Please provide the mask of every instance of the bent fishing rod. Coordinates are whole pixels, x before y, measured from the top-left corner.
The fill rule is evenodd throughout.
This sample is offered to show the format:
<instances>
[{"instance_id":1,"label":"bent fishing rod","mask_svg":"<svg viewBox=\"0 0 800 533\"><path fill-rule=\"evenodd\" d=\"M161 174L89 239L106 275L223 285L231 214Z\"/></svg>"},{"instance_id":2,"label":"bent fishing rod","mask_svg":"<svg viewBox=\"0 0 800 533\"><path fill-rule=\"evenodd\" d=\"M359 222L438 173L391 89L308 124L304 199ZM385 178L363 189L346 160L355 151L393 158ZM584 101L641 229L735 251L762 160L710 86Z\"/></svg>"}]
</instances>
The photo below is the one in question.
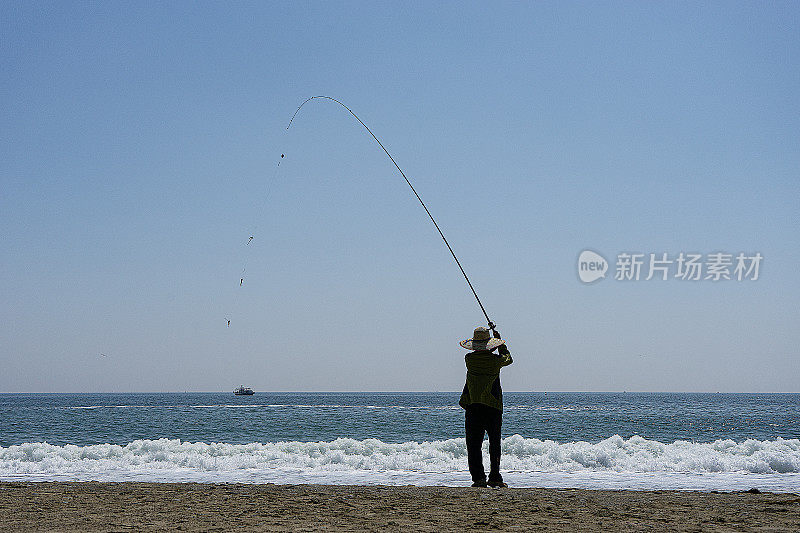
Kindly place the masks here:
<instances>
[{"instance_id":1,"label":"bent fishing rod","mask_svg":"<svg viewBox=\"0 0 800 533\"><path fill-rule=\"evenodd\" d=\"M488 323L490 329L494 332L496 331L496 326L490 319L474 288L456 255L439 226L422 199L412 184L396 161L379 139L372 131L350 108L340 101L332 97L326 96L312 96L304 101L297 109L291 118L286 129L290 128L294 119L305 104L315 99L324 99L332 101L338 104L348 111L369 133L383 150L400 173L422 206L442 238L465 279L484 315Z\"/></svg>"}]
</instances>

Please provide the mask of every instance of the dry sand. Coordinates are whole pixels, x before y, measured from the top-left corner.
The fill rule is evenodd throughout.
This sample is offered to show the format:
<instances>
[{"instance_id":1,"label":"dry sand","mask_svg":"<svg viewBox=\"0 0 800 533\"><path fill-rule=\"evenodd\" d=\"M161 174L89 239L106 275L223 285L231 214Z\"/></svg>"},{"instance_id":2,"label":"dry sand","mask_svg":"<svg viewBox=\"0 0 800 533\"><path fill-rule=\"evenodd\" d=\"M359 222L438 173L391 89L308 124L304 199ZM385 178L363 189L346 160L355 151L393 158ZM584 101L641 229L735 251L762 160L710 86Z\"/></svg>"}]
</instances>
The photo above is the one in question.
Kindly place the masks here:
<instances>
[{"instance_id":1,"label":"dry sand","mask_svg":"<svg viewBox=\"0 0 800 533\"><path fill-rule=\"evenodd\" d=\"M800 496L794 494L709 493L662 491L649 492L536 489L478 489L472 488L298 485L129 483L0 483L0 531L140 531L147 530L214 531L344 531L382 530L411 531L483 530L490 529L526 531L800 531Z\"/></svg>"}]
</instances>

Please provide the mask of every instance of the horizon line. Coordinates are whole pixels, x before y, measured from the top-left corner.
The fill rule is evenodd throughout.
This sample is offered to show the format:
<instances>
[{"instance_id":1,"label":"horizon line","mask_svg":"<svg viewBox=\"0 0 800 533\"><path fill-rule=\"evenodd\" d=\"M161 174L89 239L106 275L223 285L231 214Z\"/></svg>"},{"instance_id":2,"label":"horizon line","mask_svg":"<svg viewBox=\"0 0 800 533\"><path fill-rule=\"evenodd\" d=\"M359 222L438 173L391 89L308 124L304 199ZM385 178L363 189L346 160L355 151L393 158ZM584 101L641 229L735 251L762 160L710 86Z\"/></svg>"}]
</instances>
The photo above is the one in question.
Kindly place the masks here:
<instances>
[{"instance_id":1,"label":"horizon line","mask_svg":"<svg viewBox=\"0 0 800 533\"><path fill-rule=\"evenodd\" d=\"M608 391L550 390L534 390L532 391L504 391L505 394L800 394L800 391L650 391L632 390ZM169 391L0 391L0 394L15 394L19 395L26 394L233 394L233 391L187 391L171 390ZM460 394L462 391L420 391L406 390L402 391L382 390L362 390L318 391L266 390L264 391L255 391L254 394Z\"/></svg>"}]
</instances>

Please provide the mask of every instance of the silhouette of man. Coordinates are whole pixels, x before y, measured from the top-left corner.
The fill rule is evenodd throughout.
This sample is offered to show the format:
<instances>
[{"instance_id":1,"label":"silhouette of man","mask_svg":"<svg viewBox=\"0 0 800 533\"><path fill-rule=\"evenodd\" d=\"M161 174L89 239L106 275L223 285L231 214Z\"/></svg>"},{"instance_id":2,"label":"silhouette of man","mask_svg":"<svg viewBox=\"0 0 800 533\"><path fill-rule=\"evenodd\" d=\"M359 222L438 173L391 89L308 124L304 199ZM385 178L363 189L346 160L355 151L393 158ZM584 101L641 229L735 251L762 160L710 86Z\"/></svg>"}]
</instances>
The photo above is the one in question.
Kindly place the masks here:
<instances>
[{"instance_id":1,"label":"silhouette of man","mask_svg":"<svg viewBox=\"0 0 800 533\"><path fill-rule=\"evenodd\" d=\"M507 487L499 471L501 448L502 405L502 392L499 375L502 367L512 364L513 360L507 346L495 329L492 336L486 327L479 327L474 330L473 338L459 342L462 347L471 351L464 356L467 369L466 382L459 403L465 410L466 443L468 455L468 464L474 487ZM489 443L490 471L487 483L482 457L482 446L485 433L488 433Z\"/></svg>"}]
</instances>

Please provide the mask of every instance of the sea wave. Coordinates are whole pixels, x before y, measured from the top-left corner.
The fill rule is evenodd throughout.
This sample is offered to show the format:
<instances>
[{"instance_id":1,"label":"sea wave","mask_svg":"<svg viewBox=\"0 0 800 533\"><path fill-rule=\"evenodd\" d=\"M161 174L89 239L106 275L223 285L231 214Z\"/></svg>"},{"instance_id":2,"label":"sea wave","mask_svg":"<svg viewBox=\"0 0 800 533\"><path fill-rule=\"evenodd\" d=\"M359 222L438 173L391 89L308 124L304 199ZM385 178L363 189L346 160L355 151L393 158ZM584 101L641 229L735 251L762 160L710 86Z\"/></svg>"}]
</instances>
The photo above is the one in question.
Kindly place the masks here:
<instances>
[{"instance_id":1,"label":"sea wave","mask_svg":"<svg viewBox=\"0 0 800 533\"><path fill-rule=\"evenodd\" d=\"M170 405L158 404L85 405L77 406L38 406L22 407L17 409L44 411L53 410L90 410L113 409L183 409L192 408L215 409L250 409L255 408L310 409L355 409L378 410L416 410L425 411L432 410L459 411L463 409L458 405L383 405L361 404L310 404L276 403L263 404L249 403L238 403L236 404L174 404ZM590 411L600 409L596 407L568 405L564 406L547 406L515 405L504 406L505 411Z\"/></svg>"},{"instance_id":2,"label":"sea wave","mask_svg":"<svg viewBox=\"0 0 800 533\"><path fill-rule=\"evenodd\" d=\"M110 409L184 409L188 408L221 409L284 408L307 409L364 409L375 410L379 409L386 410L461 410L459 405L423 406L385 405L351 404L265 404L243 403L241 404L186 404L164 405L160 404L142 405L88 405L84 406L28 407L23 409L40 410L87 410ZM527 408L526 406L520 407L512 406L506 409L516 409ZM563 408L567 410L575 410L571 408Z\"/></svg>"},{"instance_id":3,"label":"sea wave","mask_svg":"<svg viewBox=\"0 0 800 533\"><path fill-rule=\"evenodd\" d=\"M327 442L275 442L243 444L188 442L173 439L137 440L126 445L102 444L84 446L70 445L58 446L40 442L0 447L0 479L23 475L161 472L172 470L202 472L283 471L314 473L355 471L376 472L446 473L464 471L466 467L466 451L463 438L424 442L387 443L377 439L358 440L342 438ZM733 441L728 439L705 443L682 441L664 443L635 436L627 439L616 435L596 443L578 441L562 443L513 435L502 441L502 463L504 470L515 472L573 473L590 472L626 473L715 473L800 474L800 439L790 439Z\"/></svg>"}]
</instances>

